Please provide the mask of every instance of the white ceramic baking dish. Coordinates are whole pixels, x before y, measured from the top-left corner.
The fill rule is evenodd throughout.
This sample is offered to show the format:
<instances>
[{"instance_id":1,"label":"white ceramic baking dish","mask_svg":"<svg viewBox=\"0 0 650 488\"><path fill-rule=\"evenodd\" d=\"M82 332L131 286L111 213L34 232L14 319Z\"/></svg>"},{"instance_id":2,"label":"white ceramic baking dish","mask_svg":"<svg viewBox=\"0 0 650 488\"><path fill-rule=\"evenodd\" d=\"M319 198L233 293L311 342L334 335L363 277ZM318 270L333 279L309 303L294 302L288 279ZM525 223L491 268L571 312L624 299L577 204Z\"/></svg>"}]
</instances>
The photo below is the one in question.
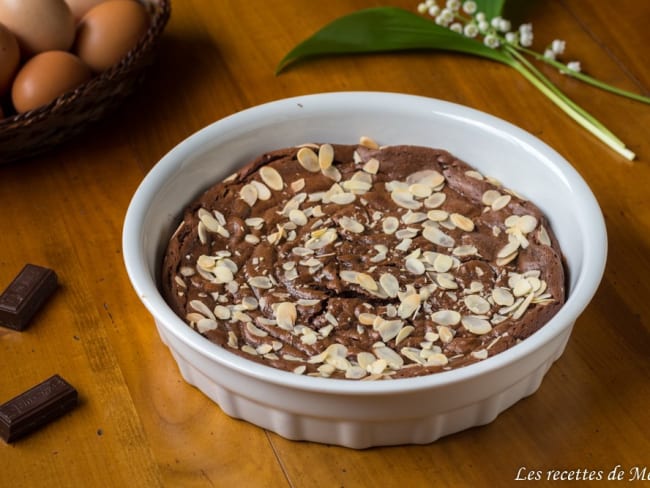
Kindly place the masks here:
<instances>
[{"instance_id":1,"label":"white ceramic baking dish","mask_svg":"<svg viewBox=\"0 0 650 488\"><path fill-rule=\"evenodd\" d=\"M159 334L172 353L185 380L198 388L228 414L290 438L360 448L383 445L430 443L445 435L493 421L499 413L537 390L546 372L563 351L576 321L594 295L604 272L607 243L605 226L598 204L585 182L566 160L534 136L500 119L466 107L434 99L392 93L346 92L309 95L276 101L245 110L207 126L178 145L156 164L137 189L126 215L123 232L124 259L133 287L155 321ZM163 299L157 287L161 257L167 241L179 221L182 209L199 193L265 151L313 141L353 144L364 134L384 145L411 144L443 148L534 201L548 216L565 255L569 273L568 302L546 326L513 348L473 365L433 375L389 381L354 381L300 376L251 362L209 342L176 316Z\"/></svg>"}]
</instances>

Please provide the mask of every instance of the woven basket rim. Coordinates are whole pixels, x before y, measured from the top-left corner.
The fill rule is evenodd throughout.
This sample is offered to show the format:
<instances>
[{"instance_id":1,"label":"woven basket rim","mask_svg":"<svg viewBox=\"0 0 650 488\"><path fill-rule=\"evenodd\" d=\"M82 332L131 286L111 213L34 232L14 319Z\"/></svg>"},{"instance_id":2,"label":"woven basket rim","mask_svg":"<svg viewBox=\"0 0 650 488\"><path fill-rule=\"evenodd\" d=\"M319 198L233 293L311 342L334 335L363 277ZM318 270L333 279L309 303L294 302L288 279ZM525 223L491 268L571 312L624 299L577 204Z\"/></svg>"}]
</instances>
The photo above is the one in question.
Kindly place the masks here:
<instances>
[{"instance_id":1,"label":"woven basket rim","mask_svg":"<svg viewBox=\"0 0 650 488\"><path fill-rule=\"evenodd\" d=\"M84 99L92 99L105 88L124 77L131 69L136 70L142 60L150 51L162 33L169 19L171 11L171 0L137 0L146 5L151 14L151 24L147 32L139 41L118 63L70 91L65 93L48 103L30 111L19 113L0 119L0 135L5 138L12 132L16 132L29 127L39 122L67 109L72 105Z\"/></svg>"}]
</instances>

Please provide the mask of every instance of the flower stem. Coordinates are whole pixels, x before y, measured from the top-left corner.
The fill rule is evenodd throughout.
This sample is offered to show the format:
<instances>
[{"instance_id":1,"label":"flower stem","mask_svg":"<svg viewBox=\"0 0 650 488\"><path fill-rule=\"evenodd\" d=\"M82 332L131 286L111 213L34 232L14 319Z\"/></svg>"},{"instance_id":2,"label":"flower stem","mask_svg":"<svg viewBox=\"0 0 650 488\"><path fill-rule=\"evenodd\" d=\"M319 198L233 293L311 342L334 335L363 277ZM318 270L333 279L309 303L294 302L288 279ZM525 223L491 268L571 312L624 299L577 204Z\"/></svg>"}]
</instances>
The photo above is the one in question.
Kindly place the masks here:
<instances>
[{"instance_id":1,"label":"flower stem","mask_svg":"<svg viewBox=\"0 0 650 488\"><path fill-rule=\"evenodd\" d=\"M579 124L611 148L627 159L632 161L635 157L635 154L624 146L622 143L607 130L603 130L602 124L598 123L594 124L595 119L582 110L576 110L575 104L556 88L553 89L548 86L546 82L542 81L522 63L514 58L511 66L521 74L546 96L557 105L566 113Z\"/></svg>"},{"instance_id":2,"label":"flower stem","mask_svg":"<svg viewBox=\"0 0 650 488\"><path fill-rule=\"evenodd\" d=\"M542 73L522 55L511 46L507 44L506 48L510 54L514 55L536 78L542 82L559 97L563 99L567 104L571 106L574 111L580 114L592 124L599 129L607 134L612 139L616 141L621 147L625 147L625 144L598 120L579 105L574 102L564 94Z\"/></svg>"},{"instance_id":3,"label":"flower stem","mask_svg":"<svg viewBox=\"0 0 650 488\"><path fill-rule=\"evenodd\" d=\"M527 49L518 45L516 49L520 50L533 57L554 67L564 74L568 75L606 91L635 100L643 103L650 104L650 97L645 96L640 94L621 89L603 82L583 73L569 69L566 65L555 60L546 57L532 50Z\"/></svg>"}]
</instances>

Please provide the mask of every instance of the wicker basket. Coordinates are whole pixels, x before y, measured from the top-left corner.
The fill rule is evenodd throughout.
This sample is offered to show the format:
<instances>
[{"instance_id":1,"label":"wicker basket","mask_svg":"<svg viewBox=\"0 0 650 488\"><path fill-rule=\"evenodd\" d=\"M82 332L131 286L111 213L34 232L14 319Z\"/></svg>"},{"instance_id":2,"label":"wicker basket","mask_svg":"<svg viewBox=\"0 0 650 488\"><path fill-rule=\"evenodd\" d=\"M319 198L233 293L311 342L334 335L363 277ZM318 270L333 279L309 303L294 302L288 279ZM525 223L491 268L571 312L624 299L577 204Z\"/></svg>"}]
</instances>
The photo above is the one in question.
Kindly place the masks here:
<instances>
[{"instance_id":1,"label":"wicker basket","mask_svg":"<svg viewBox=\"0 0 650 488\"><path fill-rule=\"evenodd\" d=\"M75 89L60 96L48 104L28 112L0 119L0 163L6 163L29 158L44 152L82 132L89 124L102 118L111 110L117 107L128 96L133 92L143 77L145 69L152 61L155 48L171 13L171 0L145 0L153 18L150 28L137 45L118 64Z\"/></svg>"}]
</instances>

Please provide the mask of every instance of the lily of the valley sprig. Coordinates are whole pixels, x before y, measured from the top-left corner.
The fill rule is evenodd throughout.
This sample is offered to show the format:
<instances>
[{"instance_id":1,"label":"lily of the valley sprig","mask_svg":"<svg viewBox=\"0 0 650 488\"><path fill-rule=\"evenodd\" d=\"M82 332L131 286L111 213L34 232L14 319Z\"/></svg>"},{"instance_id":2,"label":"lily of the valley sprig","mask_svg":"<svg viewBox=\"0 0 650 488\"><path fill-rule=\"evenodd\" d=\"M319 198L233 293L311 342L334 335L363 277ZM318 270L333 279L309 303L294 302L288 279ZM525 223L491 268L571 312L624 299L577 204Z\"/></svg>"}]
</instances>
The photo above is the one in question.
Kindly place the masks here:
<instances>
[{"instance_id":1,"label":"lily of the valley sprig","mask_svg":"<svg viewBox=\"0 0 650 488\"><path fill-rule=\"evenodd\" d=\"M461 52L479 56L509 65L522 75L580 125L627 159L632 160L636 157L623 142L594 117L570 99L529 60L533 59L549 64L561 72L594 86L645 103L650 103L650 98L614 87L589 76L581 71L581 64L577 61L562 62L560 58L565 52L565 42L559 39L554 40L541 52L533 50L533 29L530 23L523 24L514 30L509 20L501 16L505 0L448 0L440 6L436 0L427 0L417 5L419 15L399 8L387 7L365 9L335 20L298 45L281 60L277 72L281 71L290 64L301 59L330 54L379 52L426 48Z\"/></svg>"}]
</instances>

